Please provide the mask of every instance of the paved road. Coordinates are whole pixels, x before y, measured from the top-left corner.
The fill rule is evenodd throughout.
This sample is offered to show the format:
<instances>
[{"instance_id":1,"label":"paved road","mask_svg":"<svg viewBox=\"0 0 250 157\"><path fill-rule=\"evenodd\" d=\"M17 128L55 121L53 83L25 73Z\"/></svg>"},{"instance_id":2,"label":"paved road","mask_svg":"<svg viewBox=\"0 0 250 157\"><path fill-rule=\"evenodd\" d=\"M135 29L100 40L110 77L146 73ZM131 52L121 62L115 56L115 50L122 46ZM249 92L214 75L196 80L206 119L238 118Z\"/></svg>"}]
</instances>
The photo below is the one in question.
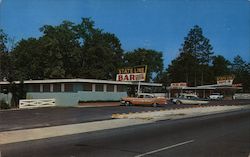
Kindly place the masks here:
<instances>
[{"instance_id":1,"label":"paved road","mask_svg":"<svg viewBox=\"0 0 250 157\"><path fill-rule=\"evenodd\" d=\"M87 108L76 108L72 107L62 108L44 108L28 110L1 111L0 112L0 131L14 130L31 128L51 126L61 125L66 124L70 124L95 121L111 119L111 115L115 113L126 113L133 112L148 111L166 109L179 108L183 108L190 107L198 105L179 105L169 104L169 105L158 107L157 108L151 107L145 107L139 106L141 107L129 106L130 107L122 106L109 107ZM209 105L219 105L246 104L250 104L250 100L238 100L230 101L226 100L224 101L212 101Z\"/></svg>"},{"instance_id":2,"label":"paved road","mask_svg":"<svg viewBox=\"0 0 250 157\"><path fill-rule=\"evenodd\" d=\"M250 152L250 110L234 112L187 119L167 121L161 121L150 124L102 131L68 136L19 143L0 146L0 150L2 151L2 157L58 157L56 156L65 157L114 157L138 157L142 156L165 157L238 157L248 157Z\"/></svg>"}]
</instances>

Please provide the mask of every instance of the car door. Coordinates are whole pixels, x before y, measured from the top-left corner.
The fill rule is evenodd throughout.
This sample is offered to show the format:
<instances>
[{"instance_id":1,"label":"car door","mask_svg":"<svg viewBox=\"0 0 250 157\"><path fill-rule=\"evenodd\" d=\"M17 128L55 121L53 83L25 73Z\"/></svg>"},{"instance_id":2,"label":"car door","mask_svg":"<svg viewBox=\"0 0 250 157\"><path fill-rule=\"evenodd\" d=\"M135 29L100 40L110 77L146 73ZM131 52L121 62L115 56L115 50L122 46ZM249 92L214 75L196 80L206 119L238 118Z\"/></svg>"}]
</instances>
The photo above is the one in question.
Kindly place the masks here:
<instances>
[{"instance_id":1,"label":"car door","mask_svg":"<svg viewBox=\"0 0 250 157\"><path fill-rule=\"evenodd\" d=\"M139 95L138 97L134 99L134 104L141 105L139 104L144 104L144 95Z\"/></svg>"},{"instance_id":2,"label":"car door","mask_svg":"<svg viewBox=\"0 0 250 157\"><path fill-rule=\"evenodd\" d=\"M151 105L149 104L154 104L155 98L153 96L149 95L145 95L144 98L144 104Z\"/></svg>"}]
</instances>

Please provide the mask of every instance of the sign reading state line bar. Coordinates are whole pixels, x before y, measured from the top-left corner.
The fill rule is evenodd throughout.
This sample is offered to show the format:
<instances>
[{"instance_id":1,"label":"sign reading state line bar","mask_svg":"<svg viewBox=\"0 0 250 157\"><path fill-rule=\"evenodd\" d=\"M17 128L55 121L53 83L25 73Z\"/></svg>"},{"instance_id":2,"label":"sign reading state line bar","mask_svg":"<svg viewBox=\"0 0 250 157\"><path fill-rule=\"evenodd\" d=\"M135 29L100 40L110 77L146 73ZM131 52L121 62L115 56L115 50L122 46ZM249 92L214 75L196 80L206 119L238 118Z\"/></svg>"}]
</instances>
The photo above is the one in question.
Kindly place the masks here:
<instances>
[{"instance_id":1,"label":"sign reading state line bar","mask_svg":"<svg viewBox=\"0 0 250 157\"><path fill-rule=\"evenodd\" d=\"M124 68L118 69L119 74L118 72L116 79L118 81L145 81L146 77L147 66L143 65L144 66L139 66L127 68Z\"/></svg>"}]
</instances>

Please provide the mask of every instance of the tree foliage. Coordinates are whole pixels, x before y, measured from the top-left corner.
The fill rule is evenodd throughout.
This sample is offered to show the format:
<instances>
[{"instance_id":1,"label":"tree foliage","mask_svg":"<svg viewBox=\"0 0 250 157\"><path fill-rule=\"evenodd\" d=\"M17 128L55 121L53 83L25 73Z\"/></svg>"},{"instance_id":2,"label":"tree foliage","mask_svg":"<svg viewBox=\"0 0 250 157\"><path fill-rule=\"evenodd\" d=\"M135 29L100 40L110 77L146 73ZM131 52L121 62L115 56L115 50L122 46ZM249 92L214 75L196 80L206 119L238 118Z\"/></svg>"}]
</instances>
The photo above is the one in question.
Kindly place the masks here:
<instances>
[{"instance_id":1,"label":"tree foliage","mask_svg":"<svg viewBox=\"0 0 250 157\"><path fill-rule=\"evenodd\" d=\"M120 41L114 34L106 32L100 29L94 27L94 22L87 18L83 18L82 23L76 26L76 29L79 35L80 39L83 43L83 46L81 47L80 60L81 58L80 65L81 69L80 70L80 77L86 78L109 79L115 79L116 69L120 67L122 62L123 50L122 50Z\"/></svg>"},{"instance_id":2,"label":"tree foliage","mask_svg":"<svg viewBox=\"0 0 250 157\"><path fill-rule=\"evenodd\" d=\"M208 67L209 63L211 62L213 53L212 50L213 49L208 39L205 36L204 38L202 30L199 26L195 25L189 32L186 38L184 38L184 42L181 47L179 51L180 51L180 55L175 59L173 60L171 65L169 65L168 70L170 76L173 80L174 81L179 82L183 81L188 83L191 85L195 85L202 84L210 82L210 76L209 78L211 72ZM203 79L206 78L205 80Z\"/></svg>"},{"instance_id":3,"label":"tree foliage","mask_svg":"<svg viewBox=\"0 0 250 157\"><path fill-rule=\"evenodd\" d=\"M234 82L237 83L242 83L243 87L243 91L246 92L250 92L250 63L247 63L247 62L243 60L241 56L237 55L238 56L234 57L233 62L231 64L231 72L235 75L235 79Z\"/></svg>"},{"instance_id":4,"label":"tree foliage","mask_svg":"<svg viewBox=\"0 0 250 157\"><path fill-rule=\"evenodd\" d=\"M115 75L116 69L122 65L123 50L122 50L120 41L115 35L94 27L94 22L89 18L83 18L81 24L75 24L69 21L64 21L58 26L45 25L39 29L43 34L39 39L33 38L23 39L17 43L17 45L11 53L11 58L13 59L13 63L15 67L15 79L39 79L62 78L85 78L108 79L113 79ZM5 34L1 33L2 43L0 48L4 50L5 38ZM1 58L5 57L3 52L1 51ZM3 59L1 59L1 64L3 64ZM0 66L5 68L8 66ZM2 74L5 70L1 70Z\"/></svg>"},{"instance_id":5,"label":"tree foliage","mask_svg":"<svg viewBox=\"0 0 250 157\"><path fill-rule=\"evenodd\" d=\"M0 80L7 79L8 79L8 80L13 78L13 72L12 74L13 69L12 58L11 59L10 54L7 48L8 38L7 34L4 33L2 29L0 29Z\"/></svg>"},{"instance_id":6,"label":"tree foliage","mask_svg":"<svg viewBox=\"0 0 250 157\"><path fill-rule=\"evenodd\" d=\"M143 65L147 65L147 73L146 80L148 81L152 80L153 77L158 75L162 72L163 68L163 63L162 52L155 51L155 50L140 48L139 48L135 50L134 51L125 53L124 56L124 66L130 67L134 66Z\"/></svg>"},{"instance_id":7,"label":"tree foliage","mask_svg":"<svg viewBox=\"0 0 250 157\"><path fill-rule=\"evenodd\" d=\"M39 29L42 33L43 31L43 35L40 39L40 43L42 44L43 48L43 55L46 57L47 61L45 65L45 77L50 78L71 78L77 75L78 59L80 50L79 39L78 35L75 31L75 25L71 22L67 21L63 21L59 26L54 26L46 25Z\"/></svg>"},{"instance_id":8,"label":"tree foliage","mask_svg":"<svg viewBox=\"0 0 250 157\"><path fill-rule=\"evenodd\" d=\"M226 75L230 75L230 63L231 65L230 61L226 60L223 56L219 55L217 56L215 56L213 57L211 69L213 73L213 76L216 77Z\"/></svg>"}]
</instances>

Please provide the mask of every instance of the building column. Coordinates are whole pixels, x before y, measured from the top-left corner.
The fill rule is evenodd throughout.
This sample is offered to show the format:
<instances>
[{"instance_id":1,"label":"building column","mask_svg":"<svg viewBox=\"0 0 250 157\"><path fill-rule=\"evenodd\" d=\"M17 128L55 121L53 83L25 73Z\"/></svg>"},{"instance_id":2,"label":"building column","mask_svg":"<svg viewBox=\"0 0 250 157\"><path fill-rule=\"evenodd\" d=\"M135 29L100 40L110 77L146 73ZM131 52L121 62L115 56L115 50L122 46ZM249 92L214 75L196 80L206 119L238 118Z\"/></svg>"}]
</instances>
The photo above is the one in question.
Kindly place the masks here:
<instances>
[{"instance_id":1,"label":"building column","mask_svg":"<svg viewBox=\"0 0 250 157\"><path fill-rule=\"evenodd\" d=\"M40 84L40 92L43 92L43 84Z\"/></svg>"},{"instance_id":2,"label":"building column","mask_svg":"<svg viewBox=\"0 0 250 157\"><path fill-rule=\"evenodd\" d=\"M95 84L92 84L92 92L95 92L96 91L95 86L96 88Z\"/></svg>"},{"instance_id":3,"label":"building column","mask_svg":"<svg viewBox=\"0 0 250 157\"><path fill-rule=\"evenodd\" d=\"M50 92L53 92L53 84L50 84Z\"/></svg>"},{"instance_id":4,"label":"building column","mask_svg":"<svg viewBox=\"0 0 250 157\"><path fill-rule=\"evenodd\" d=\"M61 92L64 92L65 90L65 84L63 82L61 85Z\"/></svg>"},{"instance_id":5,"label":"building column","mask_svg":"<svg viewBox=\"0 0 250 157\"><path fill-rule=\"evenodd\" d=\"M104 84L103 87L103 91L106 92L107 92L107 84Z\"/></svg>"},{"instance_id":6,"label":"building column","mask_svg":"<svg viewBox=\"0 0 250 157\"><path fill-rule=\"evenodd\" d=\"M117 85L114 85L114 91L116 94L117 90Z\"/></svg>"}]
</instances>

